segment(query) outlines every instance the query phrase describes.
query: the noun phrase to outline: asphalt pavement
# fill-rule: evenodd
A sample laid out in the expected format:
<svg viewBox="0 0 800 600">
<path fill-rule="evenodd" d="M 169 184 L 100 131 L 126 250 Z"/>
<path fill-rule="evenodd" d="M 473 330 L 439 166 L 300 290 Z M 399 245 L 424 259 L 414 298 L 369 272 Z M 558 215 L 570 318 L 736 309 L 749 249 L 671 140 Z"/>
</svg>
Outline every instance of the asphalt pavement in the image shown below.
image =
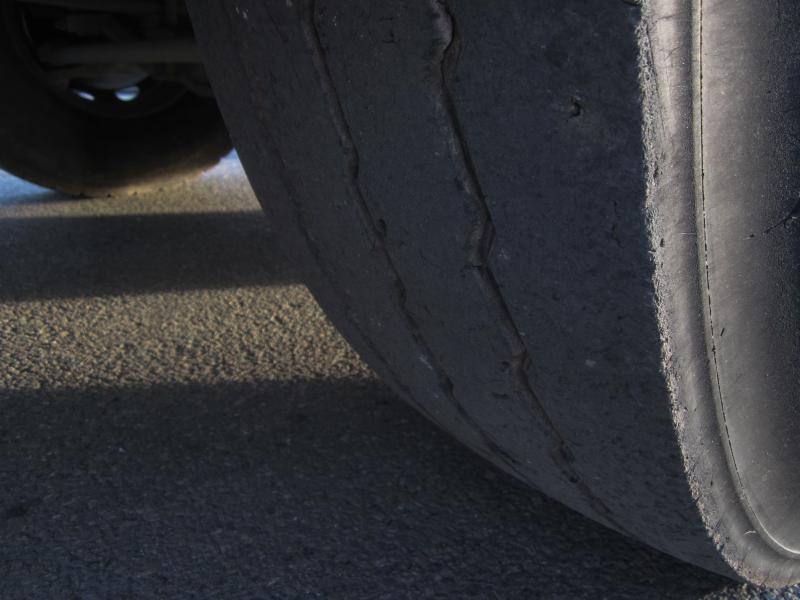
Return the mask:
<svg viewBox="0 0 800 600">
<path fill-rule="evenodd" d="M 63 197 L 0 173 L 0 599 L 108 599 L 477 598 L 483 599 L 674 598 L 685 599 L 800 598 L 799 592 L 758 590 L 694 568 L 612 532 L 515 481 L 460 446 L 393 395 L 368 369 L 333 329 L 270 234 L 269 214 L 262 214 L 234 156 L 198 180 L 126 197 L 86 200 Z"/>
</svg>

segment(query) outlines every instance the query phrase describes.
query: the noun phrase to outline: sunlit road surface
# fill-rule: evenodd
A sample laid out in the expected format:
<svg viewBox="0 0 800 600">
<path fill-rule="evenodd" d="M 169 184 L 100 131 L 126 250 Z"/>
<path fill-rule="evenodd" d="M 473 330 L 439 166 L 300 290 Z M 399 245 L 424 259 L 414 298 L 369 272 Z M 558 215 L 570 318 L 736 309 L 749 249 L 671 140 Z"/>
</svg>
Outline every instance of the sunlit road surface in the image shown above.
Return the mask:
<svg viewBox="0 0 800 600">
<path fill-rule="evenodd" d="M 76 201 L 0 174 L 0 594 L 1 599 L 188 598 L 250 599 L 263 598 L 592 598 L 797 598 L 790 592 L 772 595 L 707 574 L 617 535 L 509 479 L 428 424 L 379 382 L 331 327 L 271 237 L 269 218 L 261 213 L 234 157 L 197 181 L 125 198 Z"/>
</svg>

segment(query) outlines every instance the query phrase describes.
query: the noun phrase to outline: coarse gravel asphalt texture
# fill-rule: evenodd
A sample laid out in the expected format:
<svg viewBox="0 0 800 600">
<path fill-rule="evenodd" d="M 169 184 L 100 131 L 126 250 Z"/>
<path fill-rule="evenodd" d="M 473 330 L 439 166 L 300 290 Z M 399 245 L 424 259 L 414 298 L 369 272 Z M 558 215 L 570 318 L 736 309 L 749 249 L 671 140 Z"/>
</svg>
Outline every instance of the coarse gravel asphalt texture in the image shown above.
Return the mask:
<svg viewBox="0 0 800 600">
<path fill-rule="evenodd" d="M 125 197 L 91 200 L 73 199 L 0 175 L 0 599 L 103 599 L 482 598 L 683 598 L 687 599 L 800 598 L 798 590 L 768 591 L 734 583 L 680 562 L 612 532 L 511 479 L 431 425 L 379 381 L 332 328 L 271 236 L 269 215 L 261 212 L 234 155 L 199 179 Z"/>
</svg>

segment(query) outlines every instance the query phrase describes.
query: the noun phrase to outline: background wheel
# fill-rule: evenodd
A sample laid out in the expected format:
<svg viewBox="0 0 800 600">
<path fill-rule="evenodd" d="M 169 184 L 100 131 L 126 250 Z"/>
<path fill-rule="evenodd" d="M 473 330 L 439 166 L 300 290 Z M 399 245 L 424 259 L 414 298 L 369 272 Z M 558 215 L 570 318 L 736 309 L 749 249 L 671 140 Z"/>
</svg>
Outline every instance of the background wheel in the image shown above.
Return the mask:
<svg viewBox="0 0 800 600">
<path fill-rule="evenodd" d="M 424 413 L 496 464 L 596 520 L 683 559 L 730 576 L 778 586 L 800 580 L 798 497 L 798 349 L 797 190 L 797 35 L 800 5 L 729 0 L 659 0 L 615 3 L 506 0 L 495 2 L 236 2 L 219 1 L 190 5 L 213 83 L 252 184 L 327 313 L 369 363 Z"/>
<path fill-rule="evenodd" d="M 232 149 L 229 137 L 196 54 L 186 8 L 175 2 L 131 3 L 90 3 L 68 0 L 4 1 L 0 7 L 0 127 L 0 167 L 40 185 L 75 195 L 105 195 L 127 188 L 138 188 L 197 173 L 211 166 Z"/>
</svg>

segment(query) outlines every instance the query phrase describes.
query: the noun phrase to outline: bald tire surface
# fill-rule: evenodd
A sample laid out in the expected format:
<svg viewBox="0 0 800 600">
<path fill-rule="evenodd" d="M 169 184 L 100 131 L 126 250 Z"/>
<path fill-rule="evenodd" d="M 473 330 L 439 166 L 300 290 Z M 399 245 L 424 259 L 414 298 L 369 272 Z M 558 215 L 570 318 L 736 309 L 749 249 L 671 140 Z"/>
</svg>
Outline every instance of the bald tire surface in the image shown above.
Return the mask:
<svg viewBox="0 0 800 600">
<path fill-rule="evenodd" d="M 795 467 L 798 328 L 796 121 L 797 5 L 736 0 L 653 0 L 649 3 L 540 1 L 312 2 L 191 2 L 192 13 L 222 110 L 257 194 L 330 318 L 371 365 L 407 400 L 490 461 L 595 520 L 688 561 L 723 574 L 777 586 L 798 580 Z"/>
</svg>

